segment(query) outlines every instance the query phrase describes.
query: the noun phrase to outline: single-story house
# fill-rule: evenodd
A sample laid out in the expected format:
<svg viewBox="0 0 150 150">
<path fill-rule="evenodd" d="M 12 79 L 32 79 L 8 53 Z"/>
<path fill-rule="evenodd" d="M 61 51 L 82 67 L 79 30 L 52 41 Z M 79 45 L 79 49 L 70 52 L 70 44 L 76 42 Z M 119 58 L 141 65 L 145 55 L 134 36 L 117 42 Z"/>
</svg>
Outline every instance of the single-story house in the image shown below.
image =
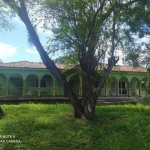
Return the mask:
<svg viewBox="0 0 150 150">
<path fill-rule="evenodd" d="M 19 61 L 17 62 L 5 63 L 1 63 L 0 66 L 0 97 L 9 97 L 13 96 L 24 97 L 28 96 L 47 97 L 64 97 L 66 96 L 65 92 L 52 75 L 48 71 L 43 63 L 23 61 Z M 122 65 L 116 65 L 113 69 L 102 90 L 99 95 L 103 97 L 108 97 L 112 96 L 119 97 L 141 96 L 145 94 L 144 90 L 143 90 L 146 85 L 146 81 L 148 76 L 148 74 L 145 68 L 141 68 L 141 67 L 134 68 L 130 66 Z M 58 68 L 62 71 L 73 88 L 75 93 L 79 96 L 81 96 L 82 92 L 82 76 L 81 71 L 79 66 L 72 67 L 71 69 L 67 69 L 61 64 L 56 64 Z M 96 80 L 95 83 L 97 82 Z"/>
</svg>

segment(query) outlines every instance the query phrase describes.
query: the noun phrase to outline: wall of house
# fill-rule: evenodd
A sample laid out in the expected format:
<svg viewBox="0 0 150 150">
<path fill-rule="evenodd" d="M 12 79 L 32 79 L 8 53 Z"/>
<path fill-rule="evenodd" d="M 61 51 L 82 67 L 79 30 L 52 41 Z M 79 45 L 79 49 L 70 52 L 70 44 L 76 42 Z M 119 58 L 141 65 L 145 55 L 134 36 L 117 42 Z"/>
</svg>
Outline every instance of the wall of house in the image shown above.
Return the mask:
<svg viewBox="0 0 150 150">
<path fill-rule="evenodd" d="M 4 75 L 0 73 L 0 95 L 5 95 L 6 93 L 6 79 L 5 75 Z"/>
<path fill-rule="evenodd" d="M 0 70 L 0 96 L 4 95 L 8 96 L 12 94 L 17 95 L 27 96 L 31 95 L 36 96 L 66 96 L 66 91 L 63 90 L 63 89 L 49 72 L 45 69 L 40 69 L 18 68 L 7 68 L 1 67 Z M 122 72 L 117 71 L 115 72 L 111 72 L 111 73 L 99 95 L 102 96 L 123 96 L 142 95 L 142 85 L 145 81 L 143 80 L 147 77 L 147 73 Z M 66 75 L 67 79 L 70 83 L 74 91 L 77 95 L 81 96 L 82 92 L 82 78 L 81 73 L 77 70 L 70 70 L 72 71 L 67 71 Z"/>
<path fill-rule="evenodd" d="M 147 73 L 143 73 L 129 72 L 112 72 L 107 80 L 106 86 L 105 87 L 106 89 L 105 96 L 110 96 L 108 95 L 114 96 L 112 95 L 117 96 L 115 95 L 120 96 L 138 96 L 136 95 L 141 96 L 142 94 L 142 88 L 141 86 L 143 82 L 144 78 L 147 78 Z M 112 84 L 113 85 L 114 89 L 111 88 Z"/>
<path fill-rule="evenodd" d="M 14 94 L 18 95 L 22 94 L 24 96 L 32 95 L 37 96 L 55 96 L 55 94 L 60 96 L 63 95 L 63 90 L 48 71 L 45 69 L 25 69 L 5 68 L 1 68 L 0 73 L 0 86 L 2 87 L 3 91 L 3 94 L 1 89 L 0 94 L 1 95 L 7 95 Z M 40 83 L 43 81 L 43 77 L 46 75 L 49 76 L 50 80 L 51 78 L 51 84 L 48 79 L 44 79 L 46 83 Z M 5 82 L 4 84 L 1 80 L 4 80 Z M 3 86 L 5 85 L 5 89 L 1 86 Z"/>
</svg>

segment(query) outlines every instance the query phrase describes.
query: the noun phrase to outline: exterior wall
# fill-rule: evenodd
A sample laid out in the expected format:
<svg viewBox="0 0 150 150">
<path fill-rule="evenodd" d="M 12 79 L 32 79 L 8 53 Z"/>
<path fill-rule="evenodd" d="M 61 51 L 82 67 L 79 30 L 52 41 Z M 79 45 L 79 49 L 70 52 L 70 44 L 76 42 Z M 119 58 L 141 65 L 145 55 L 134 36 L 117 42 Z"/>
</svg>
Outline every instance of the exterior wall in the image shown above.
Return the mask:
<svg viewBox="0 0 150 150">
<path fill-rule="evenodd" d="M 28 69 L 22 68 L 24 69 L 6 68 L 1 68 L 0 71 L 0 88 L 1 88 L 0 92 L 0 96 L 6 95 L 7 96 L 12 95 L 31 96 L 31 95 L 38 96 L 57 96 L 55 95 L 63 96 L 63 90 L 58 84 L 49 72 L 45 69 Z M 48 85 L 48 81 L 44 87 L 41 85 L 42 79 L 45 75 L 49 75 L 50 79 L 51 77 L 51 82 L 49 86 Z"/>
<path fill-rule="evenodd" d="M 103 91 L 101 95 L 102 96 L 133 96 L 142 96 L 144 94 L 142 90 L 142 85 L 141 87 L 144 78 L 147 78 L 147 73 L 142 73 L 126 72 L 112 72 L 107 80 L 105 84 L 105 88 L 104 86 Z"/>
<path fill-rule="evenodd" d="M 6 93 L 6 79 L 5 75 L 1 74 L 0 75 L 0 95 L 5 95 Z"/>
<path fill-rule="evenodd" d="M 21 95 L 22 93 L 23 88 L 22 90 L 23 84 L 23 79 L 20 77 L 10 77 L 9 82 L 9 86 L 8 93 L 11 94 L 16 94 Z"/>
<path fill-rule="evenodd" d="M 40 69 L 18 68 L 9 68 L 1 67 L 0 70 L 0 96 L 11 96 L 15 95 L 22 96 L 54 96 L 59 96 L 63 97 L 66 96 L 66 91 L 63 90 L 63 89 L 48 71 L 47 69 Z M 143 92 L 142 91 L 142 86 L 146 85 L 146 83 L 147 73 L 124 72 L 120 72 L 115 71 L 117 72 L 112 72 L 106 82 L 102 90 L 99 94 L 101 96 L 142 96 Z M 83 95 L 82 94 L 82 77 L 81 72 L 78 71 L 80 70 L 70 70 L 65 72 L 65 70 L 62 70 L 66 76 L 75 93 L 79 96 Z"/>
<path fill-rule="evenodd" d="M 17 95 L 20 96 L 61 96 L 65 96 L 65 92 L 63 89 L 53 77 L 46 69 L 38 69 L 14 68 L 1 68 L 0 71 L 0 88 L 1 88 L 0 92 L 0 96 L 4 96 L 2 95 L 9 96 Z M 68 81 L 72 81 L 74 82 L 74 86 L 73 89 L 78 96 L 80 92 L 79 90 L 79 86 L 81 82 L 80 83 L 79 75 L 75 75 L 78 73 L 75 71 L 68 74 L 67 75 L 67 79 Z M 43 77 L 45 76 L 49 76 L 49 79 L 46 80 L 45 86 L 42 85 Z M 47 80 L 51 80 L 50 82 Z"/>
</svg>

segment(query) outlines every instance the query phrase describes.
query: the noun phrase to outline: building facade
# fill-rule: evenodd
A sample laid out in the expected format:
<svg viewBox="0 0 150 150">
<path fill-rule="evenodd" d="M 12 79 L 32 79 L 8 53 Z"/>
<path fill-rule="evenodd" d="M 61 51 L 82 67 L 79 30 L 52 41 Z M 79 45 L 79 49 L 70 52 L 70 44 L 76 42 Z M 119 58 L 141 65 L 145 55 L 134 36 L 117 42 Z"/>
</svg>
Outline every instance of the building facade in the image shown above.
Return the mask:
<svg viewBox="0 0 150 150">
<path fill-rule="evenodd" d="M 14 96 L 23 97 L 33 96 L 38 97 L 66 97 L 66 93 L 63 89 L 42 63 L 31 62 L 25 61 L 19 61 L 21 62 L 5 63 L 0 64 L 0 97 L 10 97 Z M 143 90 L 147 84 L 146 82 L 147 80 L 148 74 L 145 68 L 135 68 L 128 66 L 115 66 L 112 71 L 104 86 L 102 90 L 99 94 L 102 97 L 111 97 L 109 96 L 120 97 L 141 96 L 145 94 L 144 90 Z M 71 68 L 72 69 L 66 69 L 63 65 L 57 64 L 57 66 L 66 77 L 67 79 L 70 83 L 74 91 L 78 96 L 82 96 L 82 76 L 79 65 Z M 96 85 L 96 81 L 95 81 L 95 87 Z"/>
</svg>

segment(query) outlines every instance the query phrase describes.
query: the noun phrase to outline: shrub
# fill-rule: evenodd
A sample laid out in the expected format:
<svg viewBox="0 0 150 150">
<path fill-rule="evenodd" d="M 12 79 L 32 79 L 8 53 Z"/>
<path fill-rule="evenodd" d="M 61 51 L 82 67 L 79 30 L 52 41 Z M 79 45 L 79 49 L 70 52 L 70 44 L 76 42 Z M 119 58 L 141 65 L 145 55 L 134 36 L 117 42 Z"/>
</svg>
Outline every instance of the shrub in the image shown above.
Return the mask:
<svg viewBox="0 0 150 150">
<path fill-rule="evenodd" d="M 142 103 L 146 105 L 149 105 L 150 103 L 150 97 L 145 97 L 142 99 Z"/>
<path fill-rule="evenodd" d="M 130 104 L 131 103 L 136 105 L 138 103 L 138 99 L 134 97 L 135 98 L 131 98 L 130 100 Z"/>
</svg>

